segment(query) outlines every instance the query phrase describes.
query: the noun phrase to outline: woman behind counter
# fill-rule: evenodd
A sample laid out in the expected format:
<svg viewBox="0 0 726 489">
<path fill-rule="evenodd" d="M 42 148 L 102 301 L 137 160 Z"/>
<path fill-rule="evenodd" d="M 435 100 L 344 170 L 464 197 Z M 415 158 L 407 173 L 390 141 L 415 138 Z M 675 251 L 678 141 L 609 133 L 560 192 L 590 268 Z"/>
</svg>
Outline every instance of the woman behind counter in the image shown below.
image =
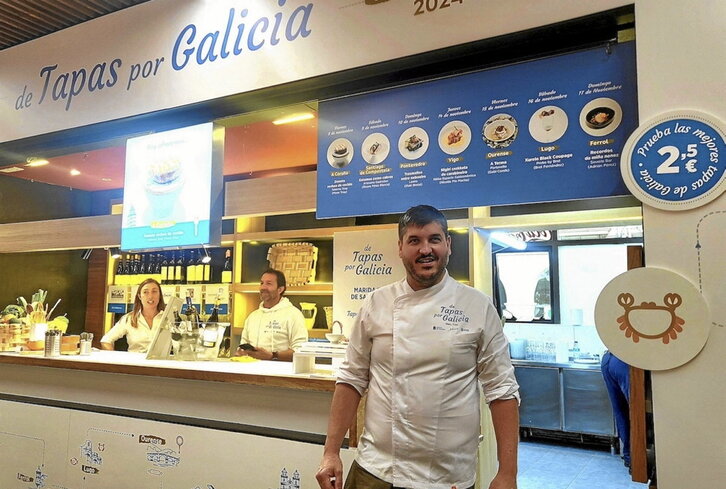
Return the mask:
<svg viewBox="0 0 726 489">
<path fill-rule="evenodd" d="M 152 328 L 160 321 L 165 305 L 161 291 L 160 284 L 155 280 L 150 278 L 143 281 L 139 286 L 135 297 L 133 310 L 122 317 L 101 339 L 101 346 L 103 350 L 113 350 L 115 341 L 126 335 L 129 352 L 146 352 L 152 340 Z"/>
</svg>

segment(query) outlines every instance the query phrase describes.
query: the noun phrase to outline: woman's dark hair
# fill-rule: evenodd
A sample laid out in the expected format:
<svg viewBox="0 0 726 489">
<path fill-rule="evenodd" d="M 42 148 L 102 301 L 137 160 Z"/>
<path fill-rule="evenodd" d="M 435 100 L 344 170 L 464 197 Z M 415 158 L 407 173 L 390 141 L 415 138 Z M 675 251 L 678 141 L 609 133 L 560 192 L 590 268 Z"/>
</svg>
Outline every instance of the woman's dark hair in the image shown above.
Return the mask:
<svg viewBox="0 0 726 489">
<path fill-rule="evenodd" d="M 134 305 L 131 317 L 131 323 L 132 327 L 137 328 L 138 326 L 138 316 L 142 313 L 143 305 L 140 296 L 141 291 L 144 286 L 150 283 L 155 284 L 158 288 L 160 297 L 157 306 L 157 312 L 162 311 L 165 307 L 162 291 L 159 282 L 152 278 L 148 278 L 139 284 L 134 300 Z"/>
<path fill-rule="evenodd" d="M 286 280 L 285 276 L 283 272 L 272 268 L 267 268 L 261 275 L 268 274 L 272 274 L 276 276 L 277 287 L 283 287 L 283 292 L 282 290 L 281 296 L 285 294 L 286 288 Z"/>
<path fill-rule="evenodd" d="M 437 209 L 428 205 L 418 205 L 408 209 L 399 220 L 398 231 L 399 239 L 402 239 L 408 226 L 423 227 L 433 222 L 437 223 L 441 226 L 445 236 L 449 236 L 448 229 L 448 225 L 446 217 Z"/>
</svg>

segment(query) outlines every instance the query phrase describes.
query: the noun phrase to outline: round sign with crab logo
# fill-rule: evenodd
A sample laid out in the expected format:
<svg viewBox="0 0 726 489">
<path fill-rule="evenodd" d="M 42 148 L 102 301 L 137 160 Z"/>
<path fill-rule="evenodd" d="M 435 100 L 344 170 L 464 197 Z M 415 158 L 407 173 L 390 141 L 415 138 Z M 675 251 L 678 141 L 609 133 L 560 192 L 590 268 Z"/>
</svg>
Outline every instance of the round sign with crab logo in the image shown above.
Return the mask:
<svg viewBox="0 0 726 489">
<path fill-rule="evenodd" d="M 681 366 L 694 358 L 702 349 L 707 341 L 711 326 L 707 303 L 697 288 L 683 276 L 665 269 L 646 267 L 631 270 L 616 277 L 605 286 L 598 298 L 595 308 L 595 320 L 598 333 L 603 342 L 614 355 L 630 365 L 649 370 L 665 370 Z"/>
</svg>

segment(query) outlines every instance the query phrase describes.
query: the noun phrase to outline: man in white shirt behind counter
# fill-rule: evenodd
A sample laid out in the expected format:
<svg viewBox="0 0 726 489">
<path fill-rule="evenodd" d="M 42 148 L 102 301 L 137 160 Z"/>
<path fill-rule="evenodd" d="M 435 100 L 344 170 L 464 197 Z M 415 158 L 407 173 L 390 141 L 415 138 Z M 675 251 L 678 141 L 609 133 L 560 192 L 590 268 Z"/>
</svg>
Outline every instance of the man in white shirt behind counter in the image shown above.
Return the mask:
<svg viewBox="0 0 726 489">
<path fill-rule="evenodd" d="M 476 478 L 476 457 L 480 427 L 480 386 L 491 411 L 497 443 L 498 471 L 489 489 L 516 489 L 518 426 L 518 388 L 498 314 L 490 299 L 482 293 L 451 278 L 446 269 L 451 251 L 451 240 L 446 219 L 436 208 L 422 205 L 408 209 L 399 222 L 399 255 L 406 269 L 406 278 L 376 290 L 367 297 L 356 320 L 334 394 L 323 457 L 316 476 L 321 489 L 342 489 L 343 469 L 339 451 L 362 395 L 367 391 L 364 427 L 358 446 L 356 458 L 345 481 L 345 489 L 389 489 L 394 488 L 451 489 L 473 488 Z"/>
<path fill-rule="evenodd" d="M 260 281 L 260 297 L 262 301 L 259 307 L 248 316 L 245 322 L 241 337 L 240 345 L 234 355 L 239 356 L 246 355 L 261 360 L 269 360 L 292 361 L 294 351 L 309 339 L 302 312 L 298 309 L 283 295 L 286 289 L 286 280 L 284 275 L 280 270 L 268 269 L 262 275 Z"/>
</svg>

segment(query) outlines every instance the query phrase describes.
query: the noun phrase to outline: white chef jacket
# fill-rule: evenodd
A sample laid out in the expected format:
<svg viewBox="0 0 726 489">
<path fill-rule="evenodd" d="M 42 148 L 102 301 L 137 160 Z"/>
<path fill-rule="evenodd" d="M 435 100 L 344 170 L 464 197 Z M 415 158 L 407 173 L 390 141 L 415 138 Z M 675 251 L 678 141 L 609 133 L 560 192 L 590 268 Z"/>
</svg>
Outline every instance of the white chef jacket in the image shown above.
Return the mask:
<svg viewBox="0 0 726 489">
<path fill-rule="evenodd" d="M 376 290 L 366 298 L 353 328 L 345 359 L 337 382 L 349 384 L 362 394 L 368 389 L 364 430 L 359 443 L 356 459 L 361 466 L 379 478 L 396 486 L 429 489 L 449 489 L 454 485 L 461 488 L 473 485 L 476 477 L 476 456 L 480 426 L 480 399 L 477 381 L 481 384 L 486 403 L 498 399 L 518 398 L 518 388 L 508 350 L 508 344 L 495 308 L 487 296 L 450 278 L 447 273 L 439 284 L 415 292 L 404 279 Z"/>
<path fill-rule="evenodd" d="M 303 313 L 297 308 L 287 298 L 283 297 L 276 305 L 268 309 L 261 302 L 259 307 L 249 315 L 245 322 L 241 337 L 241 343 L 249 343 L 256 347 L 261 347 L 272 352 L 284 351 L 290 349 L 295 350 L 309 339 Z"/>
<path fill-rule="evenodd" d="M 101 342 L 113 344 L 117 340 L 126 335 L 129 352 L 138 352 L 143 353 L 147 352 L 152 339 L 152 327 L 148 325 L 147 321 L 142 314 L 138 314 L 137 327 L 135 328 L 131 325 L 132 312 L 126 314 L 101 338 Z M 160 312 L 154 317 L 152 326 L 159 325 L 163 312 Z"/>
</svg>

